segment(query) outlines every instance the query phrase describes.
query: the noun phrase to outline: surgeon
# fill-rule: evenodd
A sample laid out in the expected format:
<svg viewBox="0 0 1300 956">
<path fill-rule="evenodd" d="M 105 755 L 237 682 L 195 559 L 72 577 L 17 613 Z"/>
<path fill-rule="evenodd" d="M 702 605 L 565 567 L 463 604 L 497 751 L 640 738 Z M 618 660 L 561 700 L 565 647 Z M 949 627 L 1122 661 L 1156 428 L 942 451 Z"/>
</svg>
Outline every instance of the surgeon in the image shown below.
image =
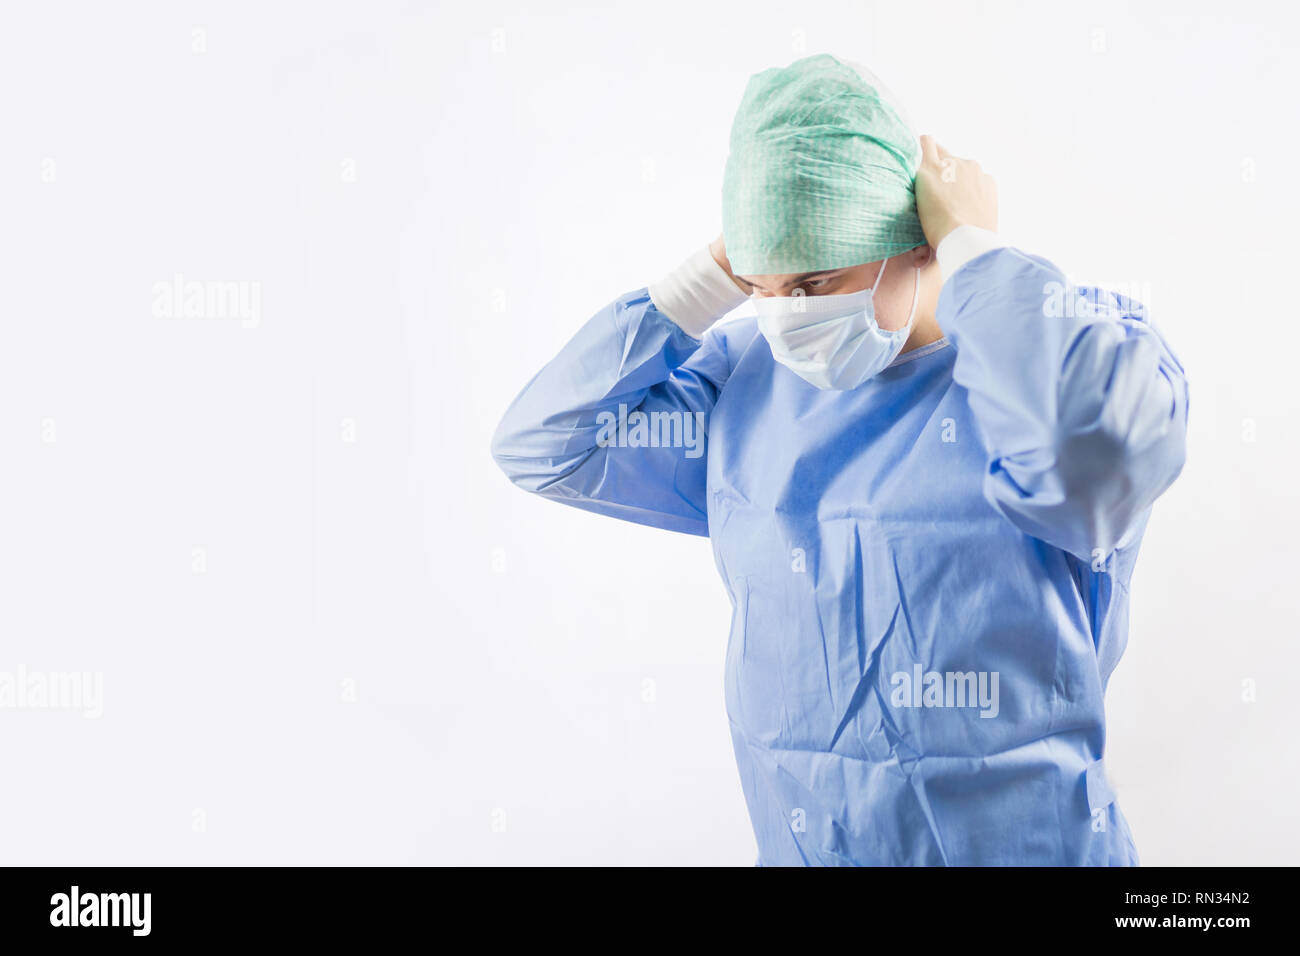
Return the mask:
<svg viewBox="0 0 1300 956">
<path fill-rule="evenodd" d="M 1140 304 L 1116 293 L 1074 285 L 1056 265 L 999 238 L 995 183 L 975 164 L 912 132 L 895 100 L 865 68 L 820 54 L 752 77 L 734 120 L 722 196 L 723 235 L 650 287 L 629 291 L 595 314 L 518 395 L 498 427 L 491 450 L 516 486 L 555 501 L 654 527 L 707 536 L 734 609 L 726 658 L 725 695 L 735 753 L 762 865 L 1137 865 L 1138 851 L 1105 772 L 1104 690 L 1126 644 L 1130 580 L 1152 504 L 1183 469 L 1189 397 L 1184 371 Z M 720 324 L 717 320 L 749 299 L 752 315 Z"/>
</svg>

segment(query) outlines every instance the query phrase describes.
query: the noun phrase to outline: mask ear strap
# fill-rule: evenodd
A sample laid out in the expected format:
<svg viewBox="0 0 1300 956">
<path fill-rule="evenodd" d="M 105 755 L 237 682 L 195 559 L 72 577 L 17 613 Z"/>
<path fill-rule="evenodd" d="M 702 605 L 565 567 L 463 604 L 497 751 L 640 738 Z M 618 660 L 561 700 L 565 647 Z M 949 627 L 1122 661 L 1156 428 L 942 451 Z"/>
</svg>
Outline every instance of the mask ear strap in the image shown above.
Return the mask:
<svg viewBox="0 0 1300 956">
<path fill-rule="evenodd" d="M 882 264 L 881 269 L 872 287 L 873 296 L 883 276 L 889 260 L 887 256 L 886 259 L 882 260 Z"/>
<path fill-rule="evenodd" d="M 914 320 L 919 301 L 919 283 L 921 270 L 917 268 L 913 270 L 915 271 L 914 295 L 907 323 L 905 327 L 910 327 Z"/>
</svg>

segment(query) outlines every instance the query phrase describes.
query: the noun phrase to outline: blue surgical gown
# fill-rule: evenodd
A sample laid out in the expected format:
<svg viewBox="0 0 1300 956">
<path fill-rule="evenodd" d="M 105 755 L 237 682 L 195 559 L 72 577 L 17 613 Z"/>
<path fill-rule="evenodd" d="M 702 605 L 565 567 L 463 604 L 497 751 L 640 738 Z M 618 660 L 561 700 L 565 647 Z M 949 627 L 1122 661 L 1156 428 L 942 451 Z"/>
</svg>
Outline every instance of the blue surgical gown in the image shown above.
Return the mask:
<svg viewBox="0 0 1300 956">
<path fill-rule="evenodd" d="M 697 341 L 657 310 L 645 289 L 627 293 L 596 314 L 516 398 L 494 435 L 493 456 L 518 487 L 572 506 L 656 527 L 708 536 L 734 609 L 725 662 L 725 695 L 736 759 L 759 850 L 758 865 L 1137 865 L 1137 850 L 1104 771 L 1104 689 L 1126 643 L 1130 579 L 1151 505 L 1183 468 L 1188 398 L 1183 369 L 1139 304 L 1114 293 L 1072 286 L 1053 264 L 1010 247 L 979 254 L 944 282 L 936 313 L 945 338 L 910 352 L 853 392 L 819 391 L 776 362 L 752 317 L 716 324 Z M 704 413 L 706 450 L 599 443 L 598 415 L 620 407 L 645 411 Z M 997 707 L 978 707 L 945 690 L 950 674 L 997 676 Z"/>
</svg>

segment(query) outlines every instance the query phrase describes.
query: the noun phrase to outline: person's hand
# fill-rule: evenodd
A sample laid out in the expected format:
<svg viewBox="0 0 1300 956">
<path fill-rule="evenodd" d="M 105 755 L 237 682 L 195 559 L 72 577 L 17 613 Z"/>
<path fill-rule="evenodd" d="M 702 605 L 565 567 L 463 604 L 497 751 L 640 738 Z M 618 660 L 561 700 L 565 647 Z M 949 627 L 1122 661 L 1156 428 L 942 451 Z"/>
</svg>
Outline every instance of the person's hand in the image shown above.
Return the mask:
<svg viewBox="0 0 1300 956">
<path fill-rule="evenodd" d="M 709 244 L 709 249 L 713 258 L 739 288 L 747 295 L 752 295 L 753 287 L 748 283 L 735 276 L 731 269 L 729 261 L 726 254 L 724 238 L 721 234 Z"/>
<path fill-rule="evenodd" d="M 961 225 L 972 225 L 995 231 L 997 227 L 997 190 L 995 181 L 973 160 L 959 158 L 949 153 L 930 136 L 921 135 L 922 162 L 915 178 L 915 189 L 919 219 L 930 248 L 936 248 L 945 236 Z"/>
</svg>

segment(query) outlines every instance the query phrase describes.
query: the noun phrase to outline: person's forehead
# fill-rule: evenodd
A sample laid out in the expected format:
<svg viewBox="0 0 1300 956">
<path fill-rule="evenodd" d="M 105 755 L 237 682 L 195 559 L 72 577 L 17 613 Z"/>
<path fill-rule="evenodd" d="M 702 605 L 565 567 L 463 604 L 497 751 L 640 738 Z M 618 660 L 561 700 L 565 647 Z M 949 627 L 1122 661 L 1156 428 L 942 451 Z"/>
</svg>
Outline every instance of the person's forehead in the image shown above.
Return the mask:
<svg viewBox="0 0 1300 956">
<path fill-rule="evenodd" d="M 806 281 L 810 279 L 837 274 L 848 270 L 845 268 L 826 270 L 795 274 L 782 274 L 742 276 L 742 278 L 766 284 L 782 285 L 794 282 Z"/>
<path fill-rule="evenodd" d="M 847 274 L 873 266 L 875 263 L 862 263 L 854 265 L 832 269 L 793 274 L 739 275 L 740 278 L 754 285 L 775 287 L 800 283 L 823 277 L 829 277 Z"/>
</svg>

